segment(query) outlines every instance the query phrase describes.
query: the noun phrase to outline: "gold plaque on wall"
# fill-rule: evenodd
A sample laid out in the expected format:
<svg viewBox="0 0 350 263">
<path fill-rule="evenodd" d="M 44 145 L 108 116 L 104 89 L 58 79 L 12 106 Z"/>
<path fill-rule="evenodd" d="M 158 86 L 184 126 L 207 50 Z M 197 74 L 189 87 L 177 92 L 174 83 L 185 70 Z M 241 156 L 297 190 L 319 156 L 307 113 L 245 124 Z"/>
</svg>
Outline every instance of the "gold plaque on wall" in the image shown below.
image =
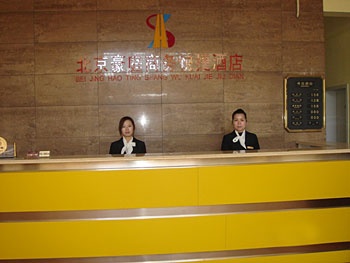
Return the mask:
<svg viewBox="0 0 350 263">
<path fill-rule="evenodd" d="M 289 77 L 285 79 L 284 84 L 284 127 L 290 132 L 319 131 L 325 127 L 325 90 L 324 79 L 320 77 L 307 77 L 304 76 L 300 77 Z"/>
</svg>

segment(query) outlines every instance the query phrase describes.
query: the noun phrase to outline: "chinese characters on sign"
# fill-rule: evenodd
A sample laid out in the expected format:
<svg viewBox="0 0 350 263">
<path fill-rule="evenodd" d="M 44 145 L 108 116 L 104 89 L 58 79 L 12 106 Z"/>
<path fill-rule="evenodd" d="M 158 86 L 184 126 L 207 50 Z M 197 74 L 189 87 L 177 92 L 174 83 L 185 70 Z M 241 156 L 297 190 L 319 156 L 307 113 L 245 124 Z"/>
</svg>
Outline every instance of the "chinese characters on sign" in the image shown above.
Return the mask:
<svg viewBox="0 0 350 263">
<path fill-rule="evenodd" d="M 306 131 L 304 130 L 313 131 L 324 129 L 325 109 L 325 98 L 324 100 L 325 89 L 324 80 L 320 77 L 290 77 L 285 79 L 285 127 L 289 132 Z"/>
<path fill-rule="evenodd" d="M 217 75 L 222 79 L 226 78 L 226 74 L 229 73 L 227 78 L 242 79 L 244 78 L 242 71 L 243 56 L 239 55 L 213 54 L 181 53 L 167 53 L 162 56 L 156 55 L 152 53 L 129 53 L 125 54 L 117 53 L 106 53 L 102 56 L 97 58 L 82 58 L 77 62 L 78 66 L 76 72 L 82 74 L 76 77 L 76 82 L 81 82 L 88 81 L 85 74 L 96 74 L 95 81 L 113 80 L 118 81 L 125 79 L 130 80 L 131 75 L 139 76 L 132 79 L 134 80 L 149 79 L 147 76 L 152 75 L 158 75 L 158 79 L 167 80 L 169 75 L 179 74 L 175 79 L 181 79 L 181 73 L 197 74 L 196 79 L 201 79 L 201 74 L 203 74 L 202 78 L 207 79 L 212 77 L 213 73 L 221 73 Z"/>
</svg>

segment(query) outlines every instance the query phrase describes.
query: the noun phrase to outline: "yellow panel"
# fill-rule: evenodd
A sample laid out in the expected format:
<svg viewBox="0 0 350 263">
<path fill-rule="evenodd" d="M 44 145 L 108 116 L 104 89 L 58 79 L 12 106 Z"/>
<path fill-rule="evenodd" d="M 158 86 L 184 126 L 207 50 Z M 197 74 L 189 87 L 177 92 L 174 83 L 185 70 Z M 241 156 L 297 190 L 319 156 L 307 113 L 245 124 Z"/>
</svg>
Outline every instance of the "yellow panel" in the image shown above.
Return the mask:
<svg viewBox="0 0 350 263">
<path fill-rule="evenodd" d="M 312 162 L 298 163 L 245 165 L 214 167 L 203 167 L 199 168 L 199 201 L 200 205 L 222 204 L 235 203 L 248 203 L 278 201 L 313 199 L 345 197 L 349 197 L 350 189 L 350 161 L 332 161 L 328 162 Z"/>
<path fill-rule="evenodd" d="M 350 207 L 344 208 L 320 209 L 273 212 L 229 215 L 227 219 L 227 249 L 233 249 L 256 248 L 270 247 L 291 246 L 325 243 L 350 241 Z"/>
<path fill-rule="evenodd" d="M 181 253 L 195 251 L 206 251 L 223 249 L 225 245 L 225 216 L 213 216 L 209 217 L 202 217 L 161 219 L 110 221 L 85 221 L 18 223 L 0 223 L 0 259 L 23 258 L 43 258 L 113 256 L 124 255 L 136 255 L 166 253 Z"/>
<path fill-rule="evenodd" d="M 180 218 L 98 221 L 35 222 L 29 223 L 0 223 L 0 259 L 25 258 L 88 257 L 180 253 L 212 251 L 289 246 L 300 246 L 304 245 L 350 241 L 350 208 L 334 208 L 332 209 L 321 209 L 242 214 Z"/>
<path fill-rule="evenodd" d="M 159 169 L 120 171 L 78 171 L 44 172 L 32 172 L 0 173 L 0 212 L 11 211 L 42 211 L 71 210 L 99 209 L 134 208 L 180 206 L 186 206 L 197 205 L 198 186 L 197 179 L 197 174 L 198 170 L 195 168 L 185 168 L 181 169 Z"/>
<path fill-rule="evenodd" d="M 317 253 L 299 254 L 295 254 L 276 256 L 270 256 L 247 258 L 241 258 L 221 260 L 210 260 L 204 262 L 217 263 L 339 263 L 350 262 L 350 250 L 346 251 L 323 252 Z"/>
</svg>

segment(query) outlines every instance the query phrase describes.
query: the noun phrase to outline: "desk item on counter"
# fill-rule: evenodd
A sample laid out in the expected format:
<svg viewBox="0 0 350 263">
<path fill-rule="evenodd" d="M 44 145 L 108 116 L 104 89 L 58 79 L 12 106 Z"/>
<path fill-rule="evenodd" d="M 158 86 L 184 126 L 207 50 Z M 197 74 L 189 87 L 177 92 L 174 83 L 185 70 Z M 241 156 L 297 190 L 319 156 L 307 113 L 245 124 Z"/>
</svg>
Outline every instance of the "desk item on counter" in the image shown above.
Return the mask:
<svg viewBox="0 0 350 263">
<path fill-rule="evenodd" d="M 16 145 L 15 143 L 11 144 L 8 143 L 5 138 L 1 137 L 0 138 L 0 158 L 11 158 L 16 157 Z"/>
</svg>

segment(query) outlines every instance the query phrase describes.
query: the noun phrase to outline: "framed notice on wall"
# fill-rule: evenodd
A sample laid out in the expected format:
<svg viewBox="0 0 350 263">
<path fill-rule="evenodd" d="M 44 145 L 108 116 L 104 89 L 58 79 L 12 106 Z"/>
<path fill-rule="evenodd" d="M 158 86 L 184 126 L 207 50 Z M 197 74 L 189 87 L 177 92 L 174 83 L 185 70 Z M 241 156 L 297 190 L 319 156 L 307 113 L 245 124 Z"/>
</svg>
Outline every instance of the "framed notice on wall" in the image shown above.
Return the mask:
<svg viewBox="0 0 350 263">
<path fill-rule="evenodd" d="M 289 77 L 284 79 L 284 124 L 286 129 L 290 132 L 319 131 L 325 127 L 325 82 L 323 78 L 319 77 Z"/>
</svg>

